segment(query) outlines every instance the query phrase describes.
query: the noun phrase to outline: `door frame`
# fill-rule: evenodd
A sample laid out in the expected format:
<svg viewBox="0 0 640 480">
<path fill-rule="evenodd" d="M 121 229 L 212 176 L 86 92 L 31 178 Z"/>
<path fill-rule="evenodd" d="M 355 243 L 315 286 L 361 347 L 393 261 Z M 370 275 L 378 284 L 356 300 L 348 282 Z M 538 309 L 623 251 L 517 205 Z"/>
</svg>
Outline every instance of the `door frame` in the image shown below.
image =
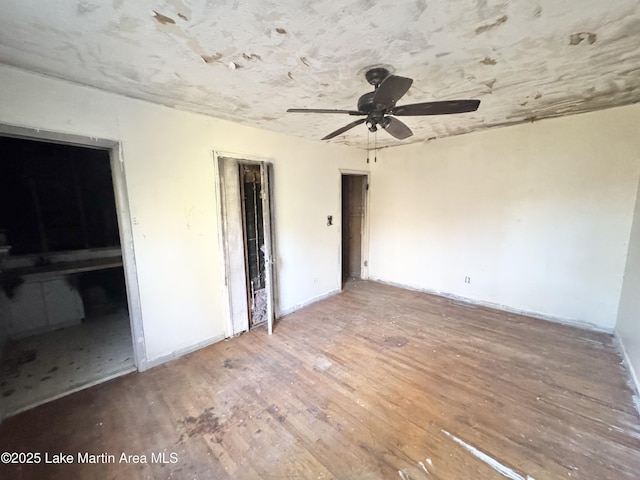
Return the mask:
<svg viewBox="0 0 640 480">
<path fill-rule="evenodd" d="M 223 261 L 222 279 L 223 293 L 226 299 L 225 306 L 225 335 L 227 339 L 240 332 L 234 332 L 234 321 L 233 314 L 234 308 L 232 292 L 233 288 L 232 282 L 239 282 L 239 279 L 232 279 L 227 237 L 228 225 L 228 213 L 225 209 L 227 189 L 225 185 L 222 163 L 226 159 L 230 159 L 239 163 L 260 165 L 263 185 L 263 221 L 265 221 L 265 271 L 267 283 L 268 309 L 268 316 L 267 325 L 269 335 L 273 330 L 273 324 L 277 318 L 277 294 L 278 290 L 276 268 L 277 263 L 274 222 L 275 218 L 273 204 L 273 161 L 268 158 L 239 153 L 214 150 L 213 152 L 215 183 L 217 189 L 216 200 L 217 217 L 219 222 L 218 235 L 219 251 Z M 246 321 L 246 327 L 243 331 L 248 331 L 249 327 L 248 315 Z M 245 292 L 246 290 L 246 271 L 243 279 Z"/>
<path fill-rule="evenodd" d="M 124 157 L 121 143 L 116 140 L 50 131 L 5 124 L 0 124 L 0 134 L 10 137 L 90 148 L 109 151 L 110 163 L 121 248 L 131 330 L 131 339 L 133 347 L 135 364 L 138 371 L 148 370 L 139 286 L 136 263 L 131 216 L 124 166 Z"/>
<path fill-rule="evenodd" d="M 342 182 L 343 176 L 360 176 L 364 177 L 365 183 L 363 190 L 363 220 L 361 228 L 361 279 L 366 280 L 369 278 L 369 208 L 370 172 L 365 170 L 339 169 L 339 196 L 340 218 L 339 228 L 340 238 L 338 278 L 339 290 L 343 291 L 342 268 L 343 251 L 342 244 L 342 212 L 344 199 L 342 197 Z"/>
</svg>

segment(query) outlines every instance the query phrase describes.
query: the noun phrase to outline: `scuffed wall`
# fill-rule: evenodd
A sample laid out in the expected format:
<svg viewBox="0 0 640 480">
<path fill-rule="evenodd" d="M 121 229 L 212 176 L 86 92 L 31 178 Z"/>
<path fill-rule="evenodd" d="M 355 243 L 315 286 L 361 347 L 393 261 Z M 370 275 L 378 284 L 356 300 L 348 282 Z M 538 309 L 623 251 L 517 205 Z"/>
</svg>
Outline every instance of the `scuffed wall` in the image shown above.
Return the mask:
<svg viewBox="0 0 640 480">
<path fill-rule="evenodd" d="M 444 139 L 424 144 L 382 150 L 371 168 L 371 236 L 370 267 L 371 277 L 408 286 L 457 296 L 567 322 L 582 323 L 611 332 L 616 321 L 640 167 L 640 137 L 637 126 L 640 122 L 640 106 L 630 106 Z"/>
<path fill-rule="evenodd" d="M 339 168 L 364 168 L 365 156 L 358 150 L 299 139 L 131 99 L 1 66 L 0 71 L 0 123 L 70 134 L 116 140 L 121 143 L 121 154 L 131 215 L 147 360 L 152 364 L 224 336 L 226 323 L 224 316 L 227 300 L 223 294 L 224 265 L 220 246 L 213 150 L 269 159 L 274 163 L 274 201 L 279 295 L 277 301 L 281 311 L 288 310 L 339 289 L 339 228 L 326 226 L 326 214 L 339 215 Z"/>
</svg>

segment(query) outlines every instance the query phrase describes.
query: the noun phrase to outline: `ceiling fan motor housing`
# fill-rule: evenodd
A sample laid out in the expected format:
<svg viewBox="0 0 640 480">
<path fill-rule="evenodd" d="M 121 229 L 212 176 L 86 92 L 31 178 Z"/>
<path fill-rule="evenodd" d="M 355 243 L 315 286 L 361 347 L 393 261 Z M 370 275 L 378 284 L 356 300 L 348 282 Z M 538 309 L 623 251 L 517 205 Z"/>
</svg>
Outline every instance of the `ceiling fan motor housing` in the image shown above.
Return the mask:
<svg viewBox="0 0 640 480">
<path fill-rule="evenodd" d="M 382 123 L 386 109 L 383 105 L 374 104 L 374 98 L 375 92 L 368 92 L 361 96 L 358 101 L 358 111 L 367 115 L 366 125 L 369 131 L 373 132 L 377 131 L 377 125 L 385 127 Z"/>
</svg>

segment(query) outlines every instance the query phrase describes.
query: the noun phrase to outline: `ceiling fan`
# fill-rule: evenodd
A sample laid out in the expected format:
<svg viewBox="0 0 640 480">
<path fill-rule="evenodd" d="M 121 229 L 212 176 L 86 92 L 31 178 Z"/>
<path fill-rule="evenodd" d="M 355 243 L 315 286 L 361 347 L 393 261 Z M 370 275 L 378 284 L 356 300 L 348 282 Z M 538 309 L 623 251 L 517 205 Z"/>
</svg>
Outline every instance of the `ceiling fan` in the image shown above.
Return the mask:
<svg viewBox="0 0 640 480">
<path fill-rule="evenodd" d="M 335 137 L 365 122 L 370 132 L 376 132 L 379 126 L 385 130 L 394 137 L 401 140 L 407 138 L 413 134 L 410 128 L 394 116 L 418 116 L 452 114 L 472 112 L 478 109 L 481 100 L 459 100 L 427 102 L 396 106 L 396 102 L 407 92 L 413 83 L 412 79 L 390 74 L 386 68 L 376 67 L 367 71 L 365 75 L 367 82 L 375 87 L 373 92 L 366 93 L 358 99 L 358 110 L 322 109 L 302 109 L 290 108 L 286 112 L 297 113 L 335 113 L 366 117 L 357 120 L 325 136 L 321 140 L 327 140 Z"/>
</svg>

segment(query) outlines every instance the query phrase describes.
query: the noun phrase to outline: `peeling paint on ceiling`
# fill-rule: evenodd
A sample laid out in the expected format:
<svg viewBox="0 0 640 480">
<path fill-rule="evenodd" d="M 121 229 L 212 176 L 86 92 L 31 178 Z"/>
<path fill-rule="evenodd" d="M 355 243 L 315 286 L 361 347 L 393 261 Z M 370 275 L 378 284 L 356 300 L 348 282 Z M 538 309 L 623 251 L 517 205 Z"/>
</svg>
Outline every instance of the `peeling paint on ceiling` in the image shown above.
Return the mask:
<svg viewBox="0 0 640 480">
<path fill-rule="evenodd" d="M 389 65 L 396 74 L 415 79 L 412 87 L 399 104 L 477 97 L 482 102 L 477 112 L 455 115 L 402 118 L 415 134 L 401 142 L 380 131 L 377 138 L 380 146 L 414 142 L 504 125 L 640 102 L 640 0 L 524 1 L 494 0 L 429 1 L 357 0 L 338 2 L 323 0 L 246 1 L 168 0 L 140 2 L 81 0 L 75 2 L 24 0 L 4 0 L 0 28 L 0 62 L 125 95 L 301 137 L 317 139 L 354 120 L 346 115 L 286 114 L 286 108 L 322 108 L 355 109 L 359 96 L 373 89 L 363 78 L 366 65 Z M 366 148 L 368 132 L 363 124 L 330 141 Z"/>
</svg>

